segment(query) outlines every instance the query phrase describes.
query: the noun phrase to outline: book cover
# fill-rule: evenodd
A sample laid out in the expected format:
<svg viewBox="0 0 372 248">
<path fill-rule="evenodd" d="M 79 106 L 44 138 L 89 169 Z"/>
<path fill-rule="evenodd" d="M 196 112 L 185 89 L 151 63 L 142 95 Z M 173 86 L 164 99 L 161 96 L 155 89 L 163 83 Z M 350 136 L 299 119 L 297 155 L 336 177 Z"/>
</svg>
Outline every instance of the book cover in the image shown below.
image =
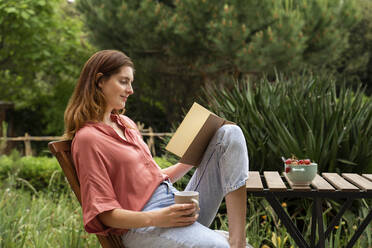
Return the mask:
<svg viewBox="0 0 372 248">
<path fill-rule="evenodd" d="M 224 124 L 235 124 L 216 115 L 197 103 L 194 103 L 179 126 L 167 145 L 165 149 L 180 157 L 180 162 L 196 166 L 198 166 L 209 143 L 215 132 Z"/>
</svg>

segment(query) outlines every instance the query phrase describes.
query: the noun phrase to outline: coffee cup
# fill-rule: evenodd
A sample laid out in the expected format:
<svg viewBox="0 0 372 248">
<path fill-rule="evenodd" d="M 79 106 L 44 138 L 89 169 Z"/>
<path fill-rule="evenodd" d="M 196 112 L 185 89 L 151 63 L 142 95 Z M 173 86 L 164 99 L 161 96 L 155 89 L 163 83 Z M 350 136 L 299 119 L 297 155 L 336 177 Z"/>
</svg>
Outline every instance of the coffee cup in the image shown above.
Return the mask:
<svg viewBox="0 0 372 248">
<path fill-rule="evenodd" d="M 197 204 L 196 205 L 196 212 L 191 215 L 191 216 L 195 215 L 198 211 L 199 207 L 199 192 L 195 191 L 180 191 L 174 193 L 175 201 L 176 204 L 193 203 Z"/>
</svg>

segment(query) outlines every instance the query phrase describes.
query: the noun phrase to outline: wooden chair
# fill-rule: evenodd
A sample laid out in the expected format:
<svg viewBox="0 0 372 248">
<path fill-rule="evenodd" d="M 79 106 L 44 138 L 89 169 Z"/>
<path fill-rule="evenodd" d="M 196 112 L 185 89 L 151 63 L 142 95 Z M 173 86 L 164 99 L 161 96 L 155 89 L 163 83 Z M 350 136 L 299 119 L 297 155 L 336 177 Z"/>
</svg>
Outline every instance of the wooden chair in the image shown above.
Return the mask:
<svg viewBox="0 0 372 248">
<path fill-rule="evenodd" d="M 80 186 L 71 154 L 71 140 L 66 140 L 62 141 L 54 141 L 49 143 L 48 146 L 53 155 L 56 157 L 68 181 L 80 204 L 81 204 Z M 111 234 L 108 235 L 110 236 L 96 235 L 100 243 L 103 248 L 124 248 L 124 245 L 122 244 L 120 236 Z"/>
</svg>

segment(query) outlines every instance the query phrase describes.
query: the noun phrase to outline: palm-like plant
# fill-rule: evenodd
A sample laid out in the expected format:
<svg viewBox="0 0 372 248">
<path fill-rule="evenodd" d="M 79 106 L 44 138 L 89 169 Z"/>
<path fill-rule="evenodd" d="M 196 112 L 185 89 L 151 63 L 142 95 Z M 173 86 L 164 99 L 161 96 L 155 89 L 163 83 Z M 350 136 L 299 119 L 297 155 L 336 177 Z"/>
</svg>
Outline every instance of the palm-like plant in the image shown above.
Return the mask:
<svg viewBox="0 0 372 248">
<path fill-rule="evenodd" d="M 202 100 L 212 111 L 229 120 L 236 122 L 242 129 L 245 135 L 250 155 L 251 169 L 258 170 L 269 169 L 282 170 L 281 156 L 288 157 L 294 155 L 299 158 L 308 158 L 319 163 L 319 171 L 366 172 L 372 172 L 372 103 L 370 98 L 364 95 L 364 90 L 359 87 L 355 91 L 342 85 L 336 88 L 336 83 L 331 76 L 323 74 L 315 75 L 305 72 L 300 75 L 293 75 L 289 78 L 278 74 L 275 81 L 269 81 L 266 77 L 256 81 L 235 81 L 232 87 L 225 86 L 221 87 L 214 86 L 204 90 L 205 96 Z"/>
</svg>

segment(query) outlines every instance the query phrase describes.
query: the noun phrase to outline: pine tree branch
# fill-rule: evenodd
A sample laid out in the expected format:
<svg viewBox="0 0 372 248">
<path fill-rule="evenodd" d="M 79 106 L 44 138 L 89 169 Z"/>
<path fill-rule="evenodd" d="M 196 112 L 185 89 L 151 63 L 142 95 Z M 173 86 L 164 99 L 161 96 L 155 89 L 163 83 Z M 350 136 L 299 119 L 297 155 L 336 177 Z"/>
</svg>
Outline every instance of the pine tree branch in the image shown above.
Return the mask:
<svg viewBox="0 0 372 248">
<path fill-rule="evenodd" d="M 277 21 L 275 20 L 274 20 L 270 22 L 266 24 L 265 24 L 262 26 L 258 28 L 251 31 L 249 35 L 246 39 L 245 42 L 247 43 L 251 42 L 253 35 L 254 35 L 259 32 L 267 28 L 271 25 L 275 23 Z"/>
<path fill-rule="evenodd" d="M 173 4 L 172 0 L 156 0 L 160 3 L 162 3 L 167 6 L 172 8 L 173 10 L 176 6 Z"/>
</svg>

